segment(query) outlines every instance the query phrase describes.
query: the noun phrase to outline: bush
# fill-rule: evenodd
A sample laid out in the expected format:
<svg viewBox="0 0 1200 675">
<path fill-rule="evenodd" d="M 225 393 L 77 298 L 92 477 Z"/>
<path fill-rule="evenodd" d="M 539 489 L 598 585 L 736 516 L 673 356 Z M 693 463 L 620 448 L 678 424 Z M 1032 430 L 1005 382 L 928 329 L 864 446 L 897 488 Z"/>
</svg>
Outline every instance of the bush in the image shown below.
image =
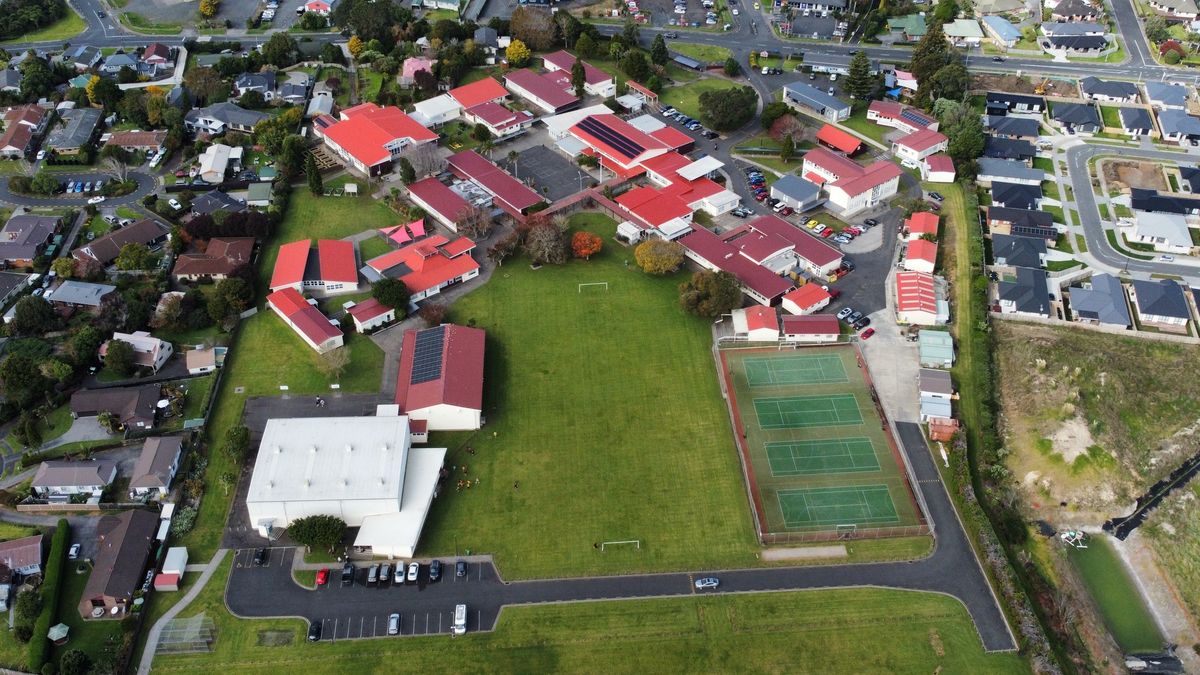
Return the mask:
<svg viewBox="0 0 1200 675">
<path fill-rule="evenodd" d="M 70 530 L 68 521 L 64 518 L 59 520 L 55 528 L 50 550 L 44 571 L 41 590 L 43 601 L 43 608 L 34 626 L 28 648 L 28 671 L 40 673 L 47 664 L 51 643 L 46 637 L 50 626 L 57 623 L 57 610 L 61 593 L 62 572 L 70 539 Z"/>
<path fill-rule="evenodd" d="M 174 536 L 180 536 L 190 531 L 194 525 L 197 513 L 196 509 L 192 507 L 184 507 L 176 511 L 170 527 L 170 533 Z"/>
</svg>

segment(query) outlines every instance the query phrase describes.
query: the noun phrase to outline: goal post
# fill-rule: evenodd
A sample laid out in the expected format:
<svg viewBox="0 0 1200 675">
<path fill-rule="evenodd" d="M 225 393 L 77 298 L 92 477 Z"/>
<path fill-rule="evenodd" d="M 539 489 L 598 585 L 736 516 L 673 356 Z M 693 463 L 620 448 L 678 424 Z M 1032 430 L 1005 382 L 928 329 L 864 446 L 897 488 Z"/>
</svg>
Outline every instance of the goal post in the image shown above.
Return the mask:
<svg viewBox="0 0 1200 675">
<path fill-rule="evenodd" d="M 857 528 L 857 524 L 841 524 L 836 526 L 836 532 L 838 539 L 849 539 L 855 536 Z"/>
<path fill-rule="evenodd" d="M 589 288 L 596 287 L 600 288 L 605 291 L 609 290 L 608 289 L 608 281 L 604 281 L 600 282 L 591 282 L 579 283 L 577 289 L 579 293 L 582 293 L 585 288 Z"/>
<path fill-rule="evenodd" d="M 608 549 L 606 548 L 612 546 L 631 545 L 636 549 L 640 551 L 640 539 L 633 540 L 624 540 L 601 542 L 599 547 L 602 552 Z"/>
</svg>

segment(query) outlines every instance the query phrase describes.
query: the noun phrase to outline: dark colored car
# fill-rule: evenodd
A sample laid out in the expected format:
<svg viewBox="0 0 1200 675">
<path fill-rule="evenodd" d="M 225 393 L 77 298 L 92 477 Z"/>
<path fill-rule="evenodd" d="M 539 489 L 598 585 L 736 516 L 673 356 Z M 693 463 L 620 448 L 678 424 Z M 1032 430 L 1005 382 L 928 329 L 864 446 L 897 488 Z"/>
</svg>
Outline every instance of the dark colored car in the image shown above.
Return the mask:
<svg viewBox="0 0 1200 675">
<path fill-rule="evenodd" d="M 846 257 L 843 258 L 842 267 L 848 270 L 852 271 L 856 268 L 855 264 L 852 259 Z"/>
<path fill-rule="evenodd" d="M 307 638 L 309 642 L 316 642 L 320 641 L 322 633 L 322 623 L 319 621 L 312 621 L 310 625 Z"/>
<path fill-rule="evenodd" d="M 467 562 L 463 560 L 458 560 L 456 563 L 456 577 L 465 577 L 467 574 Z"/>
<path fill-rule="evenodd" d="M 430 565 L 429 570 L 429 578 L 430 582 L 436 582 L 440 579 L 441 567 L 441 562 L 438 560 L 433 560 Z"/>
<path fill-rule="evenodd" d="M 354 584 L 355 568 L 353 564 L 347 561 L 342 568 L 341 579 L 342 586 L 348 586 Z"/>
<path fill-rule="evenodd" d="M 853 324 L 854 330 L 861 330 L 865 328 L 870 325 L 871 321 L 869 317 L 864 316 Z"/>
<path fill-rule="evenodd" d="M 879 224 L 877 220 L 871 218 L 864 220 L 864 225 L 870 227 L 874 227 Z"/>
<path fill-rule="evenodd" d="M 266 548 L 259 548 L 255 550 L 253 558 L 253 563 L 255 567 L 262 566 L 266 561 Z"/>
<path fill-rule="evenodd" d="M 930 199 L 940 202 L 944 201 L 944 197 L 940 193 L 934 192 L 930 192 L 928 195 Z"/>
</svg>

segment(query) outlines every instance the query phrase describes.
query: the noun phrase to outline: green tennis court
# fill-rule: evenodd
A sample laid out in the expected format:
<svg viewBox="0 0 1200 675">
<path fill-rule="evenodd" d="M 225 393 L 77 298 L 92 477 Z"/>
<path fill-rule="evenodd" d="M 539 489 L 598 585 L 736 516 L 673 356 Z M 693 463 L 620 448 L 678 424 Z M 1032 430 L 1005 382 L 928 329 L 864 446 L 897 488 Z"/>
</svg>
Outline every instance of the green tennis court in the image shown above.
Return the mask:
<svg viewBox="0 0 1200 675">
<path fill-rule="evenodd" d="M 827 394 L 829 395 L 753 398 L 753 404 L 761 429 L 772 429 L 843 426 L 863 424 L 863 415 L 853 394 Z"/>
<path fill-rule="evenodd" d="M 847 374 L 841 358 L 837 355 L 823 354 L 799 354 L 773 357 L 754 357 L 743 359 L 748 385 L 753 387 L 806 384 L 848 383 Z"/>
<path fill-rule="evenodd" d="M 901 522 L 887 485 L 872 485 L 786 490 L 777 491 L 778 499 L 787 527 L 835 526 L 840 524 L 873 525 L 895 524 Z"/>
<path fill-rule="evenodd" d="M 874 446 L 868 437 L 854 437 L 856 438 L 782 441 L 764 443 L 767 457 L 773 476 L 793 476 L 832 473 L 845 473 L 877 471 L 881 468 Z"/>
</svg>

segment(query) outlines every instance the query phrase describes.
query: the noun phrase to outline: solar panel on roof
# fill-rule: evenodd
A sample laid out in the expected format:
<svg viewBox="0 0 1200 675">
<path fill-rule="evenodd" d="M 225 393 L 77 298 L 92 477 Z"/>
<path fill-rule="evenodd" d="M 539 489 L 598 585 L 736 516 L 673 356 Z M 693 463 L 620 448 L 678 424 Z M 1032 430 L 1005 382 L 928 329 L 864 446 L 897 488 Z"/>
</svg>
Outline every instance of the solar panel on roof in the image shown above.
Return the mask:
<svg viewBox="0 0 1200 675">
<path fill-rule="evenodd" d="M 1011 235 L 1031 238 L 1044 239 L 1052 237 L 1055 234 L 1051 228 L 1032 226 L 1025 226 L 1013 225 L 1010 229 Z"/>
<path fill-rule="evenodd" d="M 444 325 L 418 332 L 415 340 L 412 373 L 410 379 L 411 384 L 418 384 L 438 379 L 441 374 L 442 366 L 444 334 L 445 329 Z"/>
<path fill-rule="evenodd" d="M 930 120 L 928 117 L 920 113 L 910 109 L 905 109 L 901 114 L 901 118 L 923 125 L 929 124 Z"/>
<path fill-rule="evenodd" d="M 642 154 L 645 150 L 641 145 L 613 130 L 594 118 L 589 117 L 582 120 L 579 124 L 580 128 L 604 142 L 621 154 L 631 160 Z"/>
</svg>

